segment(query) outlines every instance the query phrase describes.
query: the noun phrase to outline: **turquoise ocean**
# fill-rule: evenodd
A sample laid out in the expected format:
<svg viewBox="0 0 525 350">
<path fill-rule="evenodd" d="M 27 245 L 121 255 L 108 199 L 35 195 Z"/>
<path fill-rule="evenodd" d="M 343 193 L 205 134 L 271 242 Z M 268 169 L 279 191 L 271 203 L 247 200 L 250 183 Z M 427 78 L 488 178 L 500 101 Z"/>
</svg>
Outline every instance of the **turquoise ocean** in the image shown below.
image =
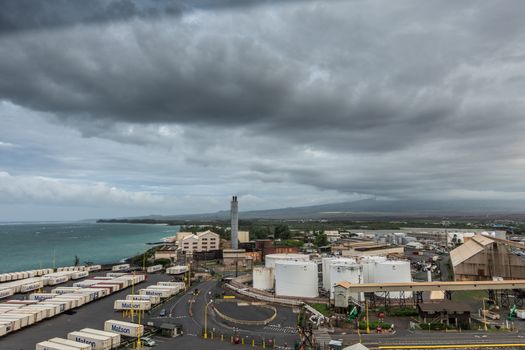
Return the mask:
<svg viewBox="0 0 525 350">
<path fill-rule="evenodd" d="M 139 254 L 152 247 L 145 243 L 152 242 L 159 242 L 165 237 L 173 235 L 179 230 L 179 226 L 173 226 L 138 224 L 94 223 L 2 223 L 0 227 L 0 273 L 49 267 L 53 267 L 53 260 L 56 266 L 70 266 L 74 264 L 75 256 L 79 257 L 80 263 L 91 262 L 98 264 L 117 262 L 123 259 Z"/>
</svg>

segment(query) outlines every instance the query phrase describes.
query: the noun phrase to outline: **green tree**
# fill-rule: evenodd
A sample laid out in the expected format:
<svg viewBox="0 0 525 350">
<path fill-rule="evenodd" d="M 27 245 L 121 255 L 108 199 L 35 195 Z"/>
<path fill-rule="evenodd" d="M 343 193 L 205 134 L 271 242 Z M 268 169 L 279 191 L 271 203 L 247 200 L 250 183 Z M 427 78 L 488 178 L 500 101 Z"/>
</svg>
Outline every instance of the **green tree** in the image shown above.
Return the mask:
<svg viewBox="0 0 525 350">
<path fill-rule="evenodd" d="M 274 230 L 274 238 L 276 239 L 280 239 L 285 240 L 290 239 L 291 235 L 291 233 L 289 228 L 287 225 L 279 224 L 281 225 L 277 225 Z"/>
<path fill-rule="evenodd" d="M 319 247 L 328 245 L 328 242 L 326 234 L 322 233 L 320 233 L 315 236 L 314 243 L 315 246 Z"/>
</svg>

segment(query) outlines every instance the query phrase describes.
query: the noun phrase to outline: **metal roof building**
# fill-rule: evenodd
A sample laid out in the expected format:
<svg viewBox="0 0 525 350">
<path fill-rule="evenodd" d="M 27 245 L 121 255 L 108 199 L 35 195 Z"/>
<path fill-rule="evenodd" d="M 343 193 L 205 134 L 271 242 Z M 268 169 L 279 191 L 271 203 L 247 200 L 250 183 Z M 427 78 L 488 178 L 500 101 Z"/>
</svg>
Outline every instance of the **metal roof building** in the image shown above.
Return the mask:
<svg viewBox="0 0 525 350">
<path fill-rule="evenodd" d="M 514 279 L 525 279 L 525 260 L 515 252 L 518 250 L 525 249 L 525 245 L 518 243 L 486 236 L 478 234 L 460 246 L 450 252 L 450 257 L 455 279 L 457 281 L 493 280 L 493 278 Z"/>
</svg>

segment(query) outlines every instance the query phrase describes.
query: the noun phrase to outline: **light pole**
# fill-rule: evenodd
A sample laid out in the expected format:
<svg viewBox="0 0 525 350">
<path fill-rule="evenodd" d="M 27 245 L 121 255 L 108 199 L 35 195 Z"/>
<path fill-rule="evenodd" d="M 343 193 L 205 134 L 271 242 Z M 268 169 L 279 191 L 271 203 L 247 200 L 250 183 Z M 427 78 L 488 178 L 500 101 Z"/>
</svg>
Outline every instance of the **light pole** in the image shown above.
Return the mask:
<svg viewBox="0 0 525 350">
<path fill-rule="evenodd" d="M 486 299 L 488 298 L 483 298 L 483 309 L 484 331 L 488 331 L 486 316 L 486 310 L 485 303 L 485 299 Z"/>
<path fill-rule="evenodd" d="M 213 301 L 214 300 L 210 300 L 206 305 L 205 307 L 204 314 L 204 339 L 206 339 L 208 338 L 207 331 L 207 313 L 208 307 Z"/>
</svg>

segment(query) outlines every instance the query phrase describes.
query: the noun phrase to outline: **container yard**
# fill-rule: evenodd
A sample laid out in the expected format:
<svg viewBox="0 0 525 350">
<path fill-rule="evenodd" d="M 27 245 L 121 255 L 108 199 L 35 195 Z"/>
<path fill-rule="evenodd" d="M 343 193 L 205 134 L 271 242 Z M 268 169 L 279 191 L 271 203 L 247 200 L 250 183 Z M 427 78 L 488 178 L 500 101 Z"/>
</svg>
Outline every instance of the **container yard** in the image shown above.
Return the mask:
<svg viewBox="0 0 525 350">
<path fill-rule="evenodd" d="M 122 275 L 102 281 L 97 279 L 81 281 L 84 286 L 56 287 L 45 293 L 32 293 L 27 296 L 27 300 L 10 300 L 0 304 L 0 336 L 17 331 L 26 327 L 46 320 L 69 310 L 77 308 L 121 290 L 144 281 L 146 276 L 140 273 L 135 275 Z M 81 271 L 61 271 L 41 277 L 38 281 L 33 280 L 37 277 L 17 281 L 9 282 L 13 291 L 22 292 L 43 288 L 45 284 L 59 277 L 68 277 Z M 151 301 L 133 301 L 124 300 L 128 303 L 149 305 L 136 309 L 147 310 L 151 307 Z"/>
</svg>

